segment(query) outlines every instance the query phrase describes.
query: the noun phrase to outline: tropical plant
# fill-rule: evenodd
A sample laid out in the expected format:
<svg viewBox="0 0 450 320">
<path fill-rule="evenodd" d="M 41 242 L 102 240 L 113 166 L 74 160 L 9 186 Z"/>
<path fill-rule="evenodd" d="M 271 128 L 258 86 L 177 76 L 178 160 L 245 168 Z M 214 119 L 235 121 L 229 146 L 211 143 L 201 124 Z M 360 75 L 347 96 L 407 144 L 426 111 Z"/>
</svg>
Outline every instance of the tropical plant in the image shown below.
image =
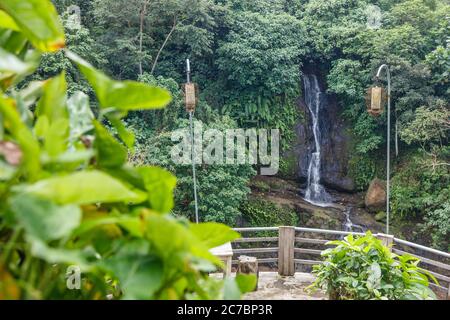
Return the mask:
<svg viewBox="0 0 450 320">
<path fill-rule="evenodd" d="M 378 239 L 368 231 L 365 236 L 354 237 L 350 234 L 342 240 L 331 241 L 326 244 L 334 246 L 322 252 L 322 255 L 325 259 L 323 264 L 314 266 L 313 272 L 317 277 L 314 283 L 308 288 L 313 290 L 319 288 L 326 290 L 331 299 L 347 300 L 351 299 L 366 300 L 372 299 L 379 300 L 425 300 L 436 299 L 435 295 L 429 287 L 429 278 L 437 283 L 436 279 L 428 272 L 418 267 L 419 259 L 407 254 L 399 256 L 395 254 Z"/>
<path fill-rule="evenodd" d="M 131 110 L 162 108 L 170 102 L 170 94 L 164 89 L 132 81 L 115 81 L 66 48 L 64 31 L 53 5 L 48 0 L 0 0 L 0 163 L 0 299 L 60 299 L 65 298 L 88 299 L 186 299 L 239 298 L 242 289 L 252 289 L 255 278 L 243 277 L 221 281 L 209 277 L 208 273 L 222 266 L 221 262 L 209 252 L 211 248 L 235 239 L 239 235 L 224 225 L 212 223 L 196 224 L 168 215 L 173 206 L 173 191 L 177 179 L 168 172 L 156 166 L 133 167 L 127 164 L 127 146 L 132 149 L 135 139 L 120 120 Z M 97 120 L 89 107 L 89 98 L 79 91 L 68 98 L 65 72 L 44 81 L 33 82 L 23 90 L 13 87 L 37 69 L 42 53 L 50 54 L 60 52 L 73 62 L 92 87 L 98 101 L 99 109 Z M 109 132 L 102 123 L 107 119 L 116 130 L 118 139 Z"/>
</svg>

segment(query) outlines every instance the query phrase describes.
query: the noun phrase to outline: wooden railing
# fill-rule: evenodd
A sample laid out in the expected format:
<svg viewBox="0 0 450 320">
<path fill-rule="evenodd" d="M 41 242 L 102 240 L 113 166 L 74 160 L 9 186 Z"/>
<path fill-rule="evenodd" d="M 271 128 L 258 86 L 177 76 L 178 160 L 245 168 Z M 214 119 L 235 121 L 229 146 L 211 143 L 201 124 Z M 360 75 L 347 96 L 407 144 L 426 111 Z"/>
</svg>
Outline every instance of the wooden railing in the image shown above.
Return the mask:
<svg viewBox="0 0 450 320">
<path fill-rule="evenodd" d="M 244 236 L 233 242 L 233 257 L 236 258 L 241 255 L 256 256 L 260 265 L 267 265 L 272 269 L 276 268 L 281 276 L 293 276 L 296 270 L 302 266 L 310 266 L 322 263 L 321 253 L 326 247 L 327 242 L 350 234 L 357 235 L 365 235 L 363 233 L 321 229 L 297 227 L 259 227 L 255 228 L 235 228 L 234 230 L 240 233 Z M 450 298 L 450 254 L 445 252 L 396 238 L 392 235 L 376 234 L 375 236 L 381 240 L 386 245 L 391 247 L 393 252 L 400 255 L 407 253 L 420 259 L 420 267 L 435 276 L 439 280 L 439 285 L 431 283 L 433 287 L 448 299 Z M 233 260 L 233 264 L 237 264 L 237 260 Z"/>
</svg>

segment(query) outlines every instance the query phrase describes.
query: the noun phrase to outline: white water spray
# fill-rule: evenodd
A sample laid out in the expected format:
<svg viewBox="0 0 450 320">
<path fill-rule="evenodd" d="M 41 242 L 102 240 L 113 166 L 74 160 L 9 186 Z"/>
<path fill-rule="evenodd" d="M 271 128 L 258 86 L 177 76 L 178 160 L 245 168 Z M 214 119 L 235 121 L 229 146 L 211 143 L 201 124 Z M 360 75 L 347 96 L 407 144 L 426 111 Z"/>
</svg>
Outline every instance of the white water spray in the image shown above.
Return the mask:
<svg viewBox="0 0 450 320">
<path fill-rule="evenodd" d="M 304 79 L 305 101 L 311 115 L 313 128 L 313 132 L 315 144 L 315 151 L 312 152 L 308 170 L 307 187 L 305 195 L 305 200 L 313 204 L 321 206 L 328 206 L 332 200 L 330 195 L 326 191 L 324 187 L 320 183 L 321 177 L 320 173 L 321 165 L 321 148 L 320 125 L 319 117 L 320 115 L 320 107 L 322 102 L 323 94 L 320 89 L 317 77 L 314 75 L 305 75 Z"/>
</svg>

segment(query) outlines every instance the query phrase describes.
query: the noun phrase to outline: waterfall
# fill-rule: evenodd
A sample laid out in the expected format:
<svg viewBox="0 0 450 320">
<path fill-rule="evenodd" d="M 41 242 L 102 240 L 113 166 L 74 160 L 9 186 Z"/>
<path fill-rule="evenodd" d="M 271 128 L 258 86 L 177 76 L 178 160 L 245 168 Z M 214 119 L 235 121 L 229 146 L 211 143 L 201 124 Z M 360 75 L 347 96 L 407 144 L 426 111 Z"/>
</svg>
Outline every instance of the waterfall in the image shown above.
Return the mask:
<svg viewBox="0 0 450 320">
<path fill-rule="evenodd" d="M 304 88 L 305 102 L 311 114 L 315 150 L 311 153 L 307 176 L 307 186 L 305 196 L 305 200 L 313 204 L 321 206 L 326 206 L 332 201 L 331 197 L 320 183 L 321 177 L 320 173 L 321 169 L 321 135 L 319 116 L 320 118 L 320 108 L 324 99 L 324 95 L 321 91 L 319 85 L 316 75 L 304 75 Z"/>
<path fill-rule="evenodd" d="M 351 207 L 347 207 L 345 211 L 344 209 L 345 221 L 343 225 L 344 229 L 344 231 L 353 232 L 351 231 L 362 232 L 366 232 L 366 228 L 360 225 L 356 224 L 355 225 L 351 219 L 353 208 Z"/>
</svg>

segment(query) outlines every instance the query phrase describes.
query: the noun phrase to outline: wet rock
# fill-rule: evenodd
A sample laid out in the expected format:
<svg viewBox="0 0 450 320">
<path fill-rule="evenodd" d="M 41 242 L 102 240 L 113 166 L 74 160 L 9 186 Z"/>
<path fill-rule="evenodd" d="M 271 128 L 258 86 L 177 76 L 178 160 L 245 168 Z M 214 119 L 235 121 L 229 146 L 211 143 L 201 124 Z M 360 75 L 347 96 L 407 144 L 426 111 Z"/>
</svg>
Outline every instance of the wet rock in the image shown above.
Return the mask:
<svg viewBox="0 0 450 320">
<path fill-rule="evenodd" d="M 378 212 L 375 216 L 375 220 L 377 221 L 380 221 L 381 222 L 386 220 L 386 212 L 382 211 Z"/>
<path fill-rule="evenodd" d="M 378 212 L 384 210 L 386 205 L 386 182 L 375 177 L 371 182 L 365 197 L 365 203 L 366 209 L 372 212 Z"/>
<path fill-rule="evenodd" d="M 322 80 L 319 79 L 322 93 L 321 98 L 319 123 L 321 134 L 321 183 L 327 187 L 340 191 L 349 192 L 355 191 L 355 186 L 354 182 L 349 175 L 349 138 L 345 124 L 340 115 L 341 111 L 334 96 L 325 94 L 326 90 Z M 304 116 L 304 120 L 296 125 L 295 129 L 296 133 L 296 141 L 293 147 L 293 152 L 298 160 L 297 177 L 302 181 L 307 181 L 308 169 L 311 158 L 311 154 L 315 151 L 314 137 L 310 112 L 302 97 L 298 102 L 299 109 Z"/>
</svg>

